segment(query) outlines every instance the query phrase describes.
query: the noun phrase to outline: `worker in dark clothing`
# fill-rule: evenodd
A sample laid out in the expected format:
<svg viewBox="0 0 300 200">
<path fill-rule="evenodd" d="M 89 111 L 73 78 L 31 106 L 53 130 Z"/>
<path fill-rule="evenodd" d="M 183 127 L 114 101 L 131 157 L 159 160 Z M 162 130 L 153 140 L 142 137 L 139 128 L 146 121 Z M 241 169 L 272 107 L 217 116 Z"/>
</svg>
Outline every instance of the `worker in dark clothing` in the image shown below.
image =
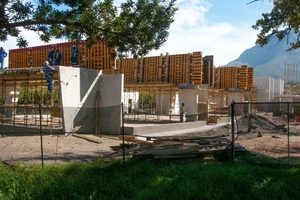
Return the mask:
<svg viewBox="0 0 300 200">
<path fill-rule="evenodd" d="M 185 104 L 183 102 L 180 109 L 180 122 L 185 122 L 186 120 L 186 115 L 185 117 L 186 112 L 185 111 L 185 106 L 184 108 Z"/>
<path fill-rule="evenodd" d="M 52 78 L 49 73 L 51 69 L 52 70 L 56 71 L 54 70 L 57 70 L 51 66 L 50 66 L 48 61 L 45 61 L 45 64 L 43 68 L 43 72 L 44 72 L 47 83 L 48 89 L 48 91 L 52 92 L 54 84 L 54 82 Z"/>
<path fill-rule="evenodd" d="M 72 66 L 74 66 L 78 65 L 78 50 L 75 44 L 74 46 L 73 44 L 72 48 L 72 52 L 71 56 Z"/>
<path fill-rule="evenodd" d="M 55 55 L 55 65 L 57 66 L 61 65 L 62 55 L 57 48 Z"/>
<path fill-rule="evenodd" d="M 51 50 L 48 54 L 48 62 L 51 67 L 52 65 L 56 63 L 54 63 L 55 55 L 55 48 Z"/>
</svg>

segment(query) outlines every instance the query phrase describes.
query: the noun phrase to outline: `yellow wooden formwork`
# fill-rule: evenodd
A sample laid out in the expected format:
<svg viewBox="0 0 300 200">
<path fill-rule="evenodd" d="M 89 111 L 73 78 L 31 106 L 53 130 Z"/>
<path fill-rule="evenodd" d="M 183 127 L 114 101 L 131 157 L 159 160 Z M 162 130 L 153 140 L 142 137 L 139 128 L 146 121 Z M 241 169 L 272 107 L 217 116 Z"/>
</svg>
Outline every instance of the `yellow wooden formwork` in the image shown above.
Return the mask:
<svg viewBox="0 0 300 200">
<path fill-rule="evenodd" d="M 214 88 L 220 88 L 220 67 L 216 68 L 214 68 Z"/>
<path fill-rule="evenodd" d="M 236 69 L 238 70 L 237 77 L 237 88 L 245 90 L 247 90 L 248 83 L 247 78 L 248 80 L 248 66 L 244 65 L 241 66 Z"/>
<path fill-rule="evenodd" d="M 141 58 L 137 58 L 135 61 L 135 66 L 134 77 L 134 81 L 135 85 L 137 83 L 142 83 L 143 81 L 143 59 Z"/>
<path fill-rule="evenodd" d="M 48 53 L 55 48 L 59 50 L 62 55 L 62 59 L 61 66 L 72 66 L 71 58 L 72 50 L 72 46 L 75 45 L 78 49 L 78 65 L 85 68 L 92 69 L 97 69 L 102 70 L 106 73 L 113 73 L 115 67 L 114 60 L 111 56 L 115 49 L 107 47 L 103 41 L 100 41 L 92 46 L 93 47 L 88 48 L 86 41 L 82 41 L 78 42 L 67 42 L 55 44 L 32 47 L 20 49 L 14 49 L 9 51 L 9 68 L 17 68 L 38 67 L 42 67 L 47 59 L 48 61 Z"/>
<path fill-rule="evenodd" d="M 186 76 L 185 76 L 188 70 L 188 55 L 186 54 L 179 54 L 175 55 L 169 55 L 169 82 L 175 83 L 177 84 L 182 83 L 186 83 Z"/>
<path fill-rule="evenodd" d="M 168 74 L 169 68 L 168 69 L 169 63 L 169 59 L 168 61 L 167 56 L 161 56 L 161 71 L 160 78 L 160 82 L 165 83 L 169 82 L 168 81 L 169 73 Z"/>
<path fill-rule="evenodd" d="M 248 70 L 247 87 L 248 90 L 252 90 L 252 89 L 254 86 L 254 68 L 249 67 Z"/>
<path fill-rule="evenodd" d="M 144 83 L 158 83 L 158 75 L 159 60 L 159 56 L 153 56 L 149 57 L 144 57 L 143 60 L 144 70 L 143 77 Z"/>
<path fill-rule="evenodd" d="M 189 83 L 195 85 L 201 85 L 203 81 L 203 65 L 202 52 L 200 51 L 198 52 L 194 52 L 190 55 L 191 57 L 190 69 L 189 74 Z"/>
<path fill-rule="evenodd" d="M 135 59 L 129 58 L 131 59 L 123 59 L 117 60 L 117 65 L 120 73 L 123 74 L 124 74 L 124 82 L 125 84 L 129 84 L 134 82 L 135 74 Z"/>
</svg>

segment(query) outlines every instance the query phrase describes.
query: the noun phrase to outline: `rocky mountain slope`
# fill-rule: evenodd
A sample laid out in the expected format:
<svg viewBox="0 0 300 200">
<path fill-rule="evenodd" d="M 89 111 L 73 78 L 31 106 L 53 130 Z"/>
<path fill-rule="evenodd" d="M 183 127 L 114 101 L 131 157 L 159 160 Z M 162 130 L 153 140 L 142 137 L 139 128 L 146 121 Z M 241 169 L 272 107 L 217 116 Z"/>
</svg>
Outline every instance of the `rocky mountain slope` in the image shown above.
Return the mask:
<svg viewBox="0 0 300 200">
<path fill-rule="evenodd" d="M 237 59 L 230 62 L 225 66 L 238 66 L 244 64 L 246 64 L 251 67 L 254 67 L 255 75 L 259 77 L 269 76 L 277 79 L 281 79 L 285 80 L 285 68 L 289 74 L 287 77 L 291 82 L 294 78 L 295 72 L 292 71 L 295 65 L 297 68 L 297 80 L 300 81 L 300 49 L 295 50 L 287 52 L 288 46 L 289 41 L 295 41 L 297 36 L 296 34 L 290 34 L 288 40 L 286 38 L 280 42 L 276 37 L 271 40 L 271 42 L 263 47 L 256 45 L 244 51 Z"/>
</svg>

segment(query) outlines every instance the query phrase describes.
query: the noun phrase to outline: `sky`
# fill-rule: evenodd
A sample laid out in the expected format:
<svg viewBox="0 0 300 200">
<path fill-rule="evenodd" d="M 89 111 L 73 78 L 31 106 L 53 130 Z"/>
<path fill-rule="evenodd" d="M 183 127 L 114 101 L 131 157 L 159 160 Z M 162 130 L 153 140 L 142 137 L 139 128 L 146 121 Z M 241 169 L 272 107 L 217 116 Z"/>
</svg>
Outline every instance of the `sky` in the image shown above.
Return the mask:
<svg viewBox="0 0 300 200">
<path fill-rule="evenodd" d="M 243 51 L 252 47 L 255 45 L 256 35 L 260 32 L 250 27 L 255 24 L 256 20 L 260 19 L 263 13 L 269 13 L 273 7 L 273 3 L 268 0 L 261 0 L 251 3 L 254 0 L 177 0 L 175 5 L 179 9 L 175 16 L 175 22 L 172 23 L 169 32 L 169 37 L 166 43 L 158 50 L 150 52 L 147 56 L 157 56 L 168 52 L 170 55 L 190 53 L 197 51 L 201 51 L 203 56 L 214 55 L 214 66 L 220 66 L 224 65 L 238 58 Z M 66 42 L 66 40 L 52 40 L 48 43 L 44 43 L 38 39 L 38 35 L 32 32 L 22 32 L 23 36 L 28 40 L 29 47 Z M 17 49 L 15 38 L 9 38 L 9 40 L 0 44 L 8 53 L 10 49 Z M 8 57 L 6 57 L 4 66 L 8 66 Z"/>
</svg>

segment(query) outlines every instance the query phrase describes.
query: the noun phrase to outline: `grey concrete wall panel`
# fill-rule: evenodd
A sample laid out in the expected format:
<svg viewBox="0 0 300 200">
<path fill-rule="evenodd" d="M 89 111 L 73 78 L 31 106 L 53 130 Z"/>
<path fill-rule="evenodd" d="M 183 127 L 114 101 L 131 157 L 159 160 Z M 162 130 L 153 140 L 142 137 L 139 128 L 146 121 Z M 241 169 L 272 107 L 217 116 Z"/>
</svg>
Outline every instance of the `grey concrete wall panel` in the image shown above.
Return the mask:
<svg viewBox="0 0 300 200">
<path fill-rule="evenodd" d="M 96 124 L 99 123 L 100 129 L 100 133 L 103 131 L 110 134 L 119 134 L 121 125 L 121 98 L 123 90 L 123 75 L 103 75 L 101 71 L 81 68 L 60 67 L 61 97 L 63 116 L 64 132 L 71 132 L 76 126 L 80 126 L 77 132 L 95 132 Z M 96 116 L 96 105 L 99 104 L 99 112 Z M 97 101 L 97 93 L 99 93 L 98 104 Z M 97 123 L 95 119 L 100 119 Z M 116 105 L 119 109 L 115 109 Z"/>
<path fill-rule="evenodd" d="M 104 74 L 101 76 L 100 91 L 100 112 L 101 110 L 100 119 L 100 132 L 106 134 L 120 134 L 121 129 L 122 125 L 122 110 L 121 103 L 122 105 L 123 87 L 124 89 L 123 81 L 124 77 L 123 74 L 118 74 L 112 75 L 108 74 Z"/>
</svg>

